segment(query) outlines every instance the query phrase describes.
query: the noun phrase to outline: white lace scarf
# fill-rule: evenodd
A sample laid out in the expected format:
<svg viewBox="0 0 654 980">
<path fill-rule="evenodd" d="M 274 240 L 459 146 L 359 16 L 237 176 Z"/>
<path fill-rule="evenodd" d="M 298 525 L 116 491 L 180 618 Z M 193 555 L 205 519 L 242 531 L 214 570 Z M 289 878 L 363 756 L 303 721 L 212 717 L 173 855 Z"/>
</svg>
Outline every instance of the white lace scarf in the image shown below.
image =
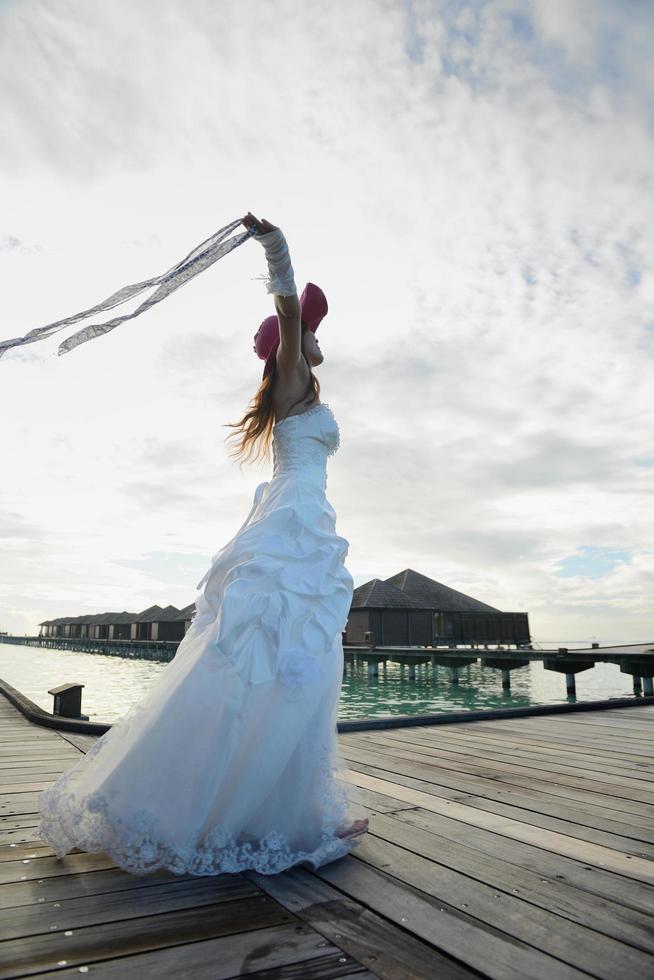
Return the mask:
<svg viewBox="0 0 654 980">
<path fill-rule="evenodd" d="M 89 325 L 70 336 L 58 346 L 58 352 L 60 356 L 91 339 L 104 335 L 126 320 L 132 319 L 162 300 L 255 234 L 255 227 L 239 234 L 228 237 L 243 221 L 238 218 L 222 228 L 194 249 L 183 259 L 163 274 L 139 283 L 123 287 L 102 302 L 87 310 L 32 330 L 23 337 L 0 341 L 0 358 L 7 350 L 44 339 L 69 325 L 115 307 L 154 286 L 159 287 L 151 296 L 140 304 L 134 312 L 113 318 L 103 323 Z"/>
</svg>

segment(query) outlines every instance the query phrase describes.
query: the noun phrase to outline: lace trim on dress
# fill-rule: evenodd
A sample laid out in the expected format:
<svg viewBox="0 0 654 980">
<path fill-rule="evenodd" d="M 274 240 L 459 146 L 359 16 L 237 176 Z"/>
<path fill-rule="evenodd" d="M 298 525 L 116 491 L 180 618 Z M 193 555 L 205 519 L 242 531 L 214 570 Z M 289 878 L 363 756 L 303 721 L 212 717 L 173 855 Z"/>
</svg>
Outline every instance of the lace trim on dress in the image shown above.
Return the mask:
<svg viewBox="0 0 654 980">
<path fill-rule="evenodd" d="M 177 875 L 215 875 L 253 869 L 263 874 L 276 874 L 303 861 L 318 867 L 346 854 L 360 842 L 360 837 L 340 838 L 336 830 L 346 823 L 349 799 L 346 789 L 334 778 L 335 768 L 330 751 L 323 749 L 316 760 L 315 772 L 322 815 L 321 830 L 313 851 L 298 849 L 279 826 L 258 839 L 248 834 L 231 835 L 219 826 L 200 839 L 198 834 L 178 835 L 164 832 L 155 814 L 146 808 L 141 808 L 126 816 L 111 812 L 109 798 L 99 790 L 80 798 L 71 784 L 75 774 L 100 752 L 118 733 L 125 734 L 139 723 L 144 706 L 137 704 L 92 746 L 88 754 L 39 796 L 39 836 L 53 847 L 59 859 L 75 847 L 88 852 L 106 854 L 121 868 L 137 875 L 145 875 L 164 868 Z"/>
<path fill-rule="evenodd" d="M 331 416 L 335 426 L 337 438 L 334 446 L 326 453 L 326 457 L 328 458 L 334 455 L 340 447 L 340 430 L 333 411 L 327 402 L 322 402 L 303 412 L 285 418 L 274 424 L 273 429 L 273 433 L 280 426 L 295 419 L 303 418 L 312 415 L 324 407 Z M 286 449 L 286 455 L 288 456 L 290 450 Z"/>
<path fill-rule="evenodd" d="M 327 458 L 331 457 L 336 453 L 340 446 L 340 430 L 337 422 L 335 418 L 332 413 L 332 416 L 336 430 L 336 442 L 334 446 L 329 450 L 327 454 Z"/>
</svg>

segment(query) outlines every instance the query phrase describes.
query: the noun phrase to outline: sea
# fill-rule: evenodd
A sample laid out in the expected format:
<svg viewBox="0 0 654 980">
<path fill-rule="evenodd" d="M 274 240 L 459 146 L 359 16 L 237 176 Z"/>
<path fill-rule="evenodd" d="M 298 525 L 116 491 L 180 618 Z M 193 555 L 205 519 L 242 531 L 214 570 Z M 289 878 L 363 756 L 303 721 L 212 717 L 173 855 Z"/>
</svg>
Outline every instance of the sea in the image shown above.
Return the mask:
<svg viewBox="0 0 654 980">
<path fill-rule="evenodd" d="M 458 686 L 452 683 L 449 669 L 428 664 L 417 667 L 413 678 L 398 664 L 379 665 L 379 676 L 369 676 L 366 664 L 345 662 L 338 715 L 339 719 L 361 719 L 393 715 L 405 715 L 590 701 L 634 696 L 632 676 L 621 673 L 618 664 L 602 663 L 576 674 L 576 696 L 569 696 L 566 691 L 565 675 L 546 670 L 540 661 L 511 671 L 511 690 L 503 692 L 500 671 L 476 663 L 460 668 Z M 53 696 L 47 691 L 64 683 L 83 683 L 82 711 L 91 721 L 111 723 L 122 717 L 133 704 L 142 700 L 168 664 L 101 654 L 0 643 L 0 677 L 48 712 L 53 710 Z M 549 650 L 564 646 L 574 649 L 570 642 L 547 643 Z"/>
</svg>

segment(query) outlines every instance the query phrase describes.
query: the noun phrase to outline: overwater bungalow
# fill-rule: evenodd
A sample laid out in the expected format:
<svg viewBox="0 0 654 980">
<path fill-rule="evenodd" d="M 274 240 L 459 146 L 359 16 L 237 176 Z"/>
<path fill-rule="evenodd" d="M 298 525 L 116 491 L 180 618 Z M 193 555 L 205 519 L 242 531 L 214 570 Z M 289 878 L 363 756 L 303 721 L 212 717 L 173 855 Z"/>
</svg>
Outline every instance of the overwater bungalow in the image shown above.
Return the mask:
<svg viewBox="0 0 654 980">
<path fill-rule="evenodd" d="M 61 617 L 40 623 L 40 637 L 54 637 L 94 639 L 130 639 L 130 624 L 139 614 L 130 612 L 109 613 L 89 614 L 72 617 Z"/>
<path fill-rule="evenodd" d="M 181 610 L 171 605 L 164 608 L 154 605 L 137 616 L 131 623 L 131 639 L 142 640 L 177 641 L 182 639 L 185 633 L 184 621 L 179 619 Z"/>
<path fill-rule="evenodd" d="M 180 611 L 178 619 L 184 623 L 184 634 L 187 632 L 196 610 L 195 603 L 192 603 Z"/>
<path fill-rule="evenodd" d="M 504 612 L 408 568 L 384 580 L 375 578 L 355 589 L 345 632 L 345 642 L 349 645 L 408 646 L 429 646 L 479 643 L 524 645 L 531 642 L 527 612 Z"/>
<path fill-rule="evenodd" d="M 40 637 L 75 638 L 107 640 L 180 640 L 185 633 L 184 620 L 179 620 L 180 610 L 171 605 L 164 608 L 155 605 L 139 613 L 123 611 L 81 615 L 74 617 L 61 617 L 40 623 Z M 187 614 L 190 607 L 183 611 Z"/>
<path fill-rule="evenodd" d="M 375 578 L 355 589 L 343 639 L 345 645 L 420 646 L 490 644 L 528 645 L 531 639 L 527 612 L 505 612 L 408 568 L 384 580 Z M 180 641 L 187 631 L 195 613 L 195 603 L 180 609 L 170 605 L 164 607 L 154 605 L 140 613 L 114 612 L 49 620 L 40 623 L 40 636 L 51 637 L 154 641 Z"/>
</svg>

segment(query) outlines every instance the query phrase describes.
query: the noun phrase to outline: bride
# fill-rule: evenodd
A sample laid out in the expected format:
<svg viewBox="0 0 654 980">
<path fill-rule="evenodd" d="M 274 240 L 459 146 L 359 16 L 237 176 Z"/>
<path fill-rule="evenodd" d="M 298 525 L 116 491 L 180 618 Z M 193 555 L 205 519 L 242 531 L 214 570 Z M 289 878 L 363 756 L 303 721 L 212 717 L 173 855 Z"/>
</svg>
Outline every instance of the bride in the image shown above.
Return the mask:
<svg viewBox="0 0 654 980">
<path fill-rule="evenodd" d="M 353 580 L 344 563 L 350 544 L 335 532 L 336 515 L 326 496 L 326 464 L 341 442 L 338 425 L 328 404 L 319 400 L 320 386 L 311 369 L 324 361 L 315 333 L 328 308 L 323 291 L 309 282 L 299 300 L 286 239 L 280 229 L 248 212 L 241 222 L 265 249 L 269 275 L 266 290 L 273 295 L 276 313 L 264 320 L 255 336 L 254 350 L 265 363 L 261 384 L 241 422 L 230 426 L 241 433 L 237 456 L 273 446 L 272 478 L 257 485 L 251 509 L 239 531 L 214 557 L 198 588 L 195 616 L 174 657 L 145 696 L 39 797 L 39 835 L 61 857 L 73 849 L 106 853 L 121 868 L 138 875 L 164 868 L 178 875 L 214 875 L 251 869 L 272 875 L 299 863 L 315 868 L 339 858 L 358 844 L 369 826 L 363 810 L 346 791 L 336 725 L 343 666 L 342 634 L 352 599 Z"/>
</svg>

